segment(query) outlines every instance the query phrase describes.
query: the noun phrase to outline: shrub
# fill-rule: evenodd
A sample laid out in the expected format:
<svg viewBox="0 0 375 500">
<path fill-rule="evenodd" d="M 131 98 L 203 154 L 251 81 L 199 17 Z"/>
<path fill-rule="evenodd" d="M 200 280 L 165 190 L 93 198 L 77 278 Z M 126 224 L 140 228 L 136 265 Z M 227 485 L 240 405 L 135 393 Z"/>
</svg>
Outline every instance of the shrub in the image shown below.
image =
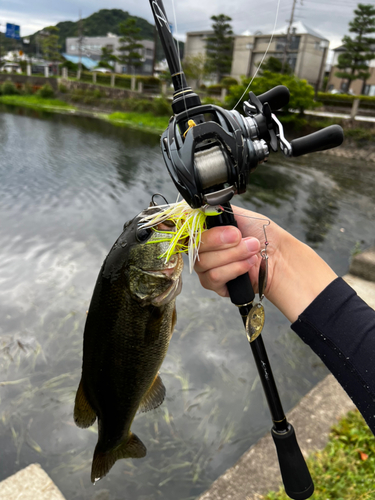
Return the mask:
<svg viewBox="0 0 375 500">
<path fill-rule="evenodd" d="M 62 84 L 59 84 L 58 88 L 59 92 L 63 93 L 67 93 L 68 90 L 66 85 Z"/>
<path fill-rule="evenodd" d="M 7 81 L 3 83 L 1 87 L 1 91 L 2 95 L 14 95 L 19 94 L 19 92 L 16 87 L 12 82 L 8 81 Z"/>
<path fill-rule="evenodd" d="M 264 71 L 263 75 L 254 79 L 251 86 L 246 92 L 246 94 L 242 97 L 241 102 L 248 99 L 248 91 L 253 91 L 256 96 L 260 95 L 278 85 L 284 85 L 290 90 L 290 99 L 288 107 L 292 109 L 297 110 L 302 114 L 305 109 L 313 108 L 317 105 L 314 100 L 314 88 L 304 80 L 298 78 L 293 75 L 274 73 L 268 71 Z M 238 102 L 246 88 L 250 80 L 249 78 L 244 78 L 241 85 L 232 86 L 227 97 L 227 104 L 232 108 Z"/>
<path fill-rule="evenodd" d="M 144 85 L 151 86 L 158 86 L 160 83 L 160 79 L 156 77 L 150 76 L 137 76 L 136 78 L 138 82 L 139 81 L 143 82 Z"/>
<path fill-rule="evenodd" d="M 220 95 L 223 87 L 221 84 L 215 84 L 207 87 L 207 90 L 209 94 Z"/>
<path fill-rule="evenodd" d="M 38 95 L 43 98 L 50 98 L 54 97 L 54 92 L 52 88 L 49 84 L 46 84 L 42 86 L 38 92 Z"/>
<path fill-rule="evenodd" d="M 26 83 L 24 86 L 23 91 L 25 95 L 32 95 L 34 92 L 33 87 L 30 83 Z"/>
<path fill-rule="evenodd" d="M 238 82 L 236 78 L 230 77 L 224 77 L 223 79 L 222 77 L 221 83 L 220 81 L 221 86 L 226 88 L 229 89 L 229 87 L 234 85 L 238 85 Z"/>
<path fill-rule="evenodd" d="M 146 99 L 138 99 L 130 98 L 126 100 L 126 101 L 128 108 L 126 108 L 130 111 L 133 111 L 141 113 L 144 112 L 150 112 L 152 105 L 151 101 Z"/>
<path fill-rule="evenodd" d="M 172 113 L 171 103 L 166 99 L 162 97 L 158 98 L 155 98 L 152 102 L 152 109 L 153 113 L 157 116 L 170 116 Z"/>
</svg>

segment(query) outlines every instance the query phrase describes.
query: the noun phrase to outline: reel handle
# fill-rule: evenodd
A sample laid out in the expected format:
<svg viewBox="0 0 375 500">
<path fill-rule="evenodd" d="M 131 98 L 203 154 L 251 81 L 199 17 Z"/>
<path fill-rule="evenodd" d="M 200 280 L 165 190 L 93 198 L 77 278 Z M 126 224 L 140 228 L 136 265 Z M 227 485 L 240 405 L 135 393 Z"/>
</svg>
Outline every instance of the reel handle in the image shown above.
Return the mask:
<svg viewBox="0 0 375 500">
<path fill-rule="evenodd" d="M 297 157 L 308 153 L 326 150 L 329 149 L 334 148 L 342 144 L 344 138 L 342 126 L 337 125 L 332 125 L 318 131 L 297 139 L 291 140 L 292 154 L 293 157 Z"/>
<path fill-rule="evenodd" d="M 314 484 L 307 466 L 298 444 L 293 426 L 289 423 L 289 430 L 285 433 L 280 433 L 272 427 L 271 432 L 276 447 L 280 469 L 284 485 L 285 491 L 289 497 L 295 500 L 304 500 L 310 498 L 314 491 Z"/>
<path fill-rule="evenodd" d="M 263 105 L 267 101 L 272 111 L 278 110 L 288 105 L 290 97 L 290 93 L 288 88 L 282 85 L 279 85 L 262 94 L 257 96 L 257 97 Z"/>
<path fill-rule="evenodd" d="M 248 273 L 246 273 L 228 282 L 227 285 L 229 291 L 231 302 L 237 306 L 248 304 L 254 300 L 255 295 Z M 232 211 L 230 203 L 226 203 L 222 205 L 231 212 L 224 211 L 221 215 L 209 217 L 206 220 L 208 228 L 219 226 L 224 226 L 231 225 L 238 227 Z"/>
</svg>

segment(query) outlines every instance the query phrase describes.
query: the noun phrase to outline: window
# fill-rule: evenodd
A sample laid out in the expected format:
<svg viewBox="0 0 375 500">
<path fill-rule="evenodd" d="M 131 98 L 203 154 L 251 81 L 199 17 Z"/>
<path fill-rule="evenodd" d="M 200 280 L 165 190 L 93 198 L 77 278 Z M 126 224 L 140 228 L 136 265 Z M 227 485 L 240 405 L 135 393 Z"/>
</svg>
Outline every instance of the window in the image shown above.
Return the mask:
<svg viewBox="0 0 375 500">
<path fill-rule="evenodd" d="M 375 85 L 365 85 L 364 90 L 364 95 L 371 96 L 375 96 Z"/>
<path fill-rule="evenodd" d="M 153 57 L 153 50 L 149 48 L 147 48 L 146 51 L 146 55 L 151 57 L 152 55 Z"/>
<path fill-rule="evenodd" d="M 284 50 L 284 49 L 286 42 L 286 37 L 278 37 L 276 41 L 276 50 Z"/>
<path fill-rule="evenodd" d="M 298 50 L 299 48 L 300 40 L 300 36 L 293 36 L 291 37 L 290 46 L 290 50 Z"/>
<path fill-rule="evenodd" d="M 108 50 L 113 51 L 114 49 L 114 45 L 112 44 L 107 44 L 106 47 Z"/>
<path fill-rule="evenodd" d="M 75 45 L 71 45 L 70 48 L 70 50 L 74 50 L 72 51 L 76 50 L 76 49 Z"/>
</svg>

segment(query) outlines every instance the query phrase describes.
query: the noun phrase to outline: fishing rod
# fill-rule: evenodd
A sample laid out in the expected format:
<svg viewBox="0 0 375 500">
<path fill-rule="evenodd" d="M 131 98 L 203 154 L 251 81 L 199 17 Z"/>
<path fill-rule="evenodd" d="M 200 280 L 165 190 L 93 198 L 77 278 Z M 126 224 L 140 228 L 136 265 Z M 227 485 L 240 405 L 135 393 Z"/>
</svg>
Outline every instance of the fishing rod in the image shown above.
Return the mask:
<svg viewBox="0 0 375 500">
<path fill-rule="evenodd" d="M 333 125 L 303 137 L 287 142 L 282 125 L 273 112 L 287 105 L 290 97 L 289 90 L 284 86 L 278 86 L 259 96 L 249 91 L 249 99 L 244 104 L 244 116 L 235 110 L 229 111 L 211 104 L 202 105 L 200 98 L 188 85 L 180 61 L 162 0 L 149 0 L 172 78 L 174 90 L 172 105 L 173 115 L 161 138 L 162 155 L 170 175 L 179 192 L 192 208 L 199 208 L 205 205 L 220 206 L 225 209 L 221 214 L 206 218 L 208 227 L 237 224 L 231 209 L 230 201 L 234 195 L 244 193 L 249 182 L 249 176 L 259 164 L 267 160 L 270 150 L 276 152 L 279 146 L 286 157 L 294 157 L 339 146 L 343 140 L 343 132 L 341 126 Z M 314 484 L 296 439 L 294 428 L 286 419 L 261 333 L 264 321 L 261 304 L 252 305 L 255 295 L 247 273 L 227 283 L 231 301 L 237 306 L 242 317 L 273 421 L 271 432 L 276 448 L 282 478 L 287 495 L 294 500 L 305 500 L 313 494 Z M 267 273 L 267 253 L 263 253 L 259 279 L 260 299 L 266 287 Z"/>
</svg>

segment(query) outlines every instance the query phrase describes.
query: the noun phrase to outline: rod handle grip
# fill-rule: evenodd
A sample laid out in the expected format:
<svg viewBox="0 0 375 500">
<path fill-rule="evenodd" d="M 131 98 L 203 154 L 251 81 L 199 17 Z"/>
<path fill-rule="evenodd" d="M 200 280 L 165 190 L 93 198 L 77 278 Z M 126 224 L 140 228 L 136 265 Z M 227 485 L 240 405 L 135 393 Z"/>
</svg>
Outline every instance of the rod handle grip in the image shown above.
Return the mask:
<svg viewBox="0 0 375 500">
<path fill-rule="evenodd" d="M 285 433 L 277 432 L 275 428 L 272 428 L 271 433 L 276 447 L 280 469 L 285 490 L 288 496 L 294 500 L 304 500 L 310 498 L 314 491 L 314 485 L 305 461 L 298 444 L 293 426 L 288 424 L 289 430 Z"/>
<path fill-rule="evenodd" d="M 227 285 L 230 297 L 232 303 L 238 306 L 248 304 L 254 300 L 255 294 L 248 273 L 246 273 L 228 282 Z M 210 216 L 206 218 L 207 227 L 209 228 L 217 226 L 231 225 L 238 227 L 229 203 L 225 203 L 224 205 L 230 212 L 226 211 L 219 215 L 215 216 Z"/>
</svg>

